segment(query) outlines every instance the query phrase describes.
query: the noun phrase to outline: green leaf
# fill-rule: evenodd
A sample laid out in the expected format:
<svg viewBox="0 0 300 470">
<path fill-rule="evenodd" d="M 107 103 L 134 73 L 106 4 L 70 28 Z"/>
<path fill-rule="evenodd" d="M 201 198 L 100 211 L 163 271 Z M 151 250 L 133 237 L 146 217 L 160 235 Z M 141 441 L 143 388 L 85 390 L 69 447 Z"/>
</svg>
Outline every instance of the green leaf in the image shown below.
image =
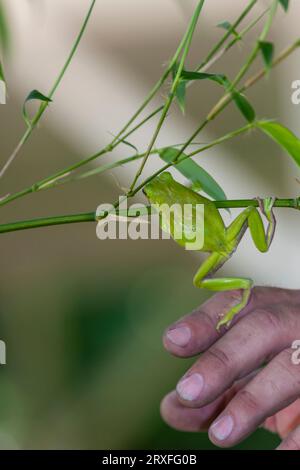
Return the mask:
<svg viewBox="0 0 300 470">
<path fill-rule="evenodd" d="M 239 34 L 233 26 L 229 21 L 223 21 L 216 26 L 223 29 L 226 29 L 224 30 L 228 31 L 232 32 L 233 35 L 240 40 L 241 40 L 241 36 Z"/>
<path fill-rule="evenodd" d="M 23 116 L 25 121 L 28 126 L 31 126 L 32 121 L 29 116 L 27 112 L 26 106 L 29 101 L 37 100 L 43 102 L 48 103 L 52 102 L 52 100 L 44 95 L 40 92 L 38 90 L 34 90 L 32 91 L 31 91 L 25 100 L 23 107 Z"/>
<path fill-rule="evenodd" d="M 7 51 L 9 47 L 10 43 L 10 39 L 9 30 L 8 30 L 6 17 L 2 3 L 1 1 L 0 4 L 0 44 L 3 50 L 3 51 Z"/>
<path fill-rule="evenodd" d="M 4 74 L 2 65 L 0 60 L 0 104 L 5 104 L 6 102 L 6 83 Z"/>
<path fill-rule="evenodd" d="M 182 78 L 181 79 L 175 93 L 175 94 L 178 104 L 183 114 L 185 113 L 186 95 L 186 85 L 187 85 L 186 81 Z M 172 72 L 173 80 L 174 80 L 176 76 L 178 68 L 178 64 L 177 63 L 173 65 Z"/>
<path fill-rule="evenodd" d="M 282 6 L 285 11 L 287 12 L 289 7 L 289 0 L 279 0 L 279 2 Z"/>
<path fill-rule="evenodd" d="M 262 55 L 266 68 L 267 71 L 269 71 L 271 67 L 273 62 L 274 52 L 274 47 L 273 43 L 264 41 L 259 41 L 259 45 Z"/>
<path fill-rule="evenodd" d="M 233 100 L 240 111 L 248 122 L 252 122 L 255 120 L 256 114 L 254 109 L 246 97 L 237 90 L 233 88 L 231 83 L 224 74 L 214 74 L 195 72 L 183 71 L 182 76 L 186 81 L 208 79 L 213 81 L 224 87 L 228 93 L 231 93 Z"/>
<path fill-rule="evenodd" d="M 227 200 L 226 196 L 223 190 L 217 182 L 201 167 L 194 161 L 190 158 L 187 158 L 186 154 L 181 154 L 178 160 L 178 162 L 174 167 L 183 175 L 190 180 L 194 188 L 198 188 L 196 189 L 202 188 L 205 193 L 211 197 L 216 200 Z M 171 147 L 170 147 L 160 151 L 159 156 L 167 163 L 173 163 L 180 151 Z"/>
<path fill-rule="evenodd" d="M 185 113 L 186 92 L 186 84 L 187 84 L 185 80 L 181 80 L 177 88 L 176 93 L 176 97 L 180 108 L 183 114 Z"/>
<path fill-rule="evenodd" d="M 181 77 L 187 81 L 199 80 L 203 80 L 208 79 L 213 81 L 223 86 L 225 86 L 228 82 L 228 80 L 225 75 L 221 74 L 215 74 L 196 72 L 191 71 L 187 71 L 183 70 Z"/>
<path fill-rule="evenodd" d="M 138 154 L 138 150 L 136 146 L 127 140 L 126 140 L 123 138 L 117 138 L 117 141 L 124 144 L 125 145 L 133 149 L 136 153 L 137 154 Z M 111 134 L 112 136 L 116 138 L 117 137 L 113 134 Z"/>
<path fill-rule="evenodd" d="M 300 166 L 300 139 L 293 133 L 290 130 L 279 123 L 270 121 L 260 121 L 255 124 L 262 130 L 262 131 L 270 137 L 280 146 L 291 156 L 298 166 Z"/>
<path fill-rule="evenodd" d="M 121 142 L 125 145 L 133 149 L 136 153 L 137 154 L 138 154 L 138 150 L 136 146 L 130 142 L 124 139 L 120 139 Z"/>
<path fill-rule="evenodd" d="M 244 95 L 239 92 L 235 90 L 231 91 L 234 102 L 243 115 L 248 122 L 252 122 L 256 119 L 256 114 L 254 109 L 248 100 Z"/>
</svg>

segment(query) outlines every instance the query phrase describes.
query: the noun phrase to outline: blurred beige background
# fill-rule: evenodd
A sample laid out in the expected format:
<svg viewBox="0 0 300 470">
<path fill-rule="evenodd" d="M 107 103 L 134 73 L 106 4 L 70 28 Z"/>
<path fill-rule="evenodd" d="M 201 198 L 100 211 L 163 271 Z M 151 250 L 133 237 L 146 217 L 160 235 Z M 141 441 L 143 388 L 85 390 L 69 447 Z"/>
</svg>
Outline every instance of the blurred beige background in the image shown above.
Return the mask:
<svg viewBox="0 0 300 470">
<path fill-rule="evenodd" d="M 201 302 L 204 294 L 191 287 L 192 277 L 202 256 L 186 253 L 171 242 L 97 241 L 93 224 L 59 227 L 1 236 L 0 304 L 2 335 L 8 344 L 8 362 L 2 387 L 9 405 L 4 408 L 0 438 L 3 446 L 29 447 L 128 448 L 132 446 L 157 446 L 154 436 L 159 434 L 158 404 L 163 394 L 171 388 L 187 365 L 168 357 L 162 350 L 160 334 L 169 323 Z M 3 195 L 21 188 L 94 152 L 106 144 L 133 113 L 162 71 L 162 67 L 175 50 L 196 2 L 191 0 L 114 0 L 99 0 L 87 32 L 76 56 L 39 128 L 1 184 Z M 9 94 L 8 105 L 1 106 L 0 159 L 4 162 L 24 129 L 21 113 L 23 99 L 34 87 L 47 94 L 71 47 L 89 3 L 82 0 L 2 0 L 7 12 L 12 39 L 11 51 L 5 62 Z M 203 154 L 198 160 L 221 184 L 229 199 L 269 195 L 292 197 L 299 195 L 298 170 L 272 142 L 256 132 Z M 277 210 L 278 228 L 272 249 L 265 256 L 257 253 L 247 235 L 235 257 L 223 269 L 224 273 L 250 276 L 258 283 L 299 288 L 298 271 L 299 262 L 298 239 L 300 220 L 297 211 Z M 119 194 L 116 178 L 122 186 L 128 186 L 137 168 L 135 163 L 106 175 L 29 197 L 1 210 L 1 221 L 95 210 L 100 203 L 114 201 Z M 291 103 L 291 82 L 299 78 L 300 53 L 296 52 L 291 58 L 248 93 L 261 118 L 277 118 L 300 135 L 300 108 Z M 191 133 L 221 94 L 212 83 L 190 88 L 185 118 L 175 106 L 159 139 L 161 145 L 182 141 Z M 247 2 L 214 0 L 205 5 L 189 60 L 189 66 L 198 64 L 222 32 L 215 25 L 224 20 L 233 20 Z M 276 44 L 277 52 L 298 37 L 299 2 L 292 1 L 288 15 L 279 12 L 270 37 Z M 212 69 L 232 77 L 250 50 L 260 26 L 247 36 L 244 44 L 236 47 Z M 242 125 L 242 119 L 234 107 L 230 107 L 198 140 L 208 141 Z M 149 126 L 131 139 L 141 150 L 146 147 L 153 126 Z M 93 360 L 86 376 L 86 365 L 78 372 L 76 354 L 86 354 L 86 347 Z M 120 147 L 103 161 L 115 160 L 129 154 L 128 149 Z M 146 169 L 146 175 L 159 165 L 158 159 L 151 159 Z M 252 15 L 258 14 L 269 2 L 261 0 Z M 164 442 L 171 447 L 177 442 L 174 432 Z M 83 340 L 85 328 L 96 335 Z M 104 347 L 94 350 L 87 345 L 95 343 Z M 186 446 L 199 441 L 186 437 Z M 262 66 L 258 61 L 253 71 Z"/>
<path fill-rule="evenodd" d="M 175 48 L 196 2 L 189 0 L 155 0 L 151 2 L 132 0 L 107 1 L 98 2 L 87 34 L 43 124 L 65 140 L 80 155 L 89 154 L 110 139 L 110 134 L 118 130 L 141 102 Z M 46 93 L 65 58 L 85 11 L 87 3 L 80 0 L 53 0 L 25 1 L 10 0 L 7 4 L 13 28 L 14 51 L 11 64 L 9 94 L 21 100 L 29 90 L 36 88 Z M 204 167 L 213 173 L 222 184 L 230 198 L 270 194 L 281 196 L 298 195 L 299 188 L 295 181 L 295 169 L 273 144 L 256 135 L 216 149 L 201 158 Z M 243 270 L 242 274 L 250 273 L 260 282 L 266 282 L 297 287 L 297 263 L 293 263 L 297 246 L 297 214 L 279 214 L 278 233 L 271 252 L 262 259 L 252 247 L 251 241 L 240 253 L 239 259 L 234 259 L 231 264 L 232 269 Z M 260 83 L 249 95 L 254 101 L 262 117 L 276 117 L 300 133 L 299 117 L 300 109 L 291 103 L 291 82 L 299 77 L 299 52 L 273 73 L 271 82 Z M 209 94 L 194 89 L 190 96 L 187 118 L 183 119 L 179 113 L 173 112 L 166 129 L 161 134 L 159 141 L 162 145 L 181 140 L 189 135 L 211 104 L 215 102 L 219 92 L 215 87 L 208 85 Z M 221 20 L 241 10 L 241 2 L 233 0 L 224 2 L 207 2 L 194 44 L 191 63 L 198 62 L 220 32 L 213 26 Z M 277 51 L 298 36 L 298 21 L 300 6 L 292 1 L 288 16 L 280 12 L 272 33 L 272 39 L 277 41 Z M 214 67 L 216 71 L 226 69 L 232 76 L 232 70 L 237 68 L 236 60 L 242 60 L 249 49 L 249 45 L 233 51 Z M 127 186 L 136 169 L 134 164 L 114 172 L 122 185 Z M 219 136 L 224 128 L 220 117 L 202 137 L 204 141 Z M 230 109 L 223 120 L 232 122 L 232 129 L 240 121 L 234 110 Z M 151 129 L 140 133 L 134 142 L 144 148 Z M 262 1 L 257 5 L 256 12 L 265 8 L 268 2 Z M 282 273 L 281 267 L 284 262 L 290 264 L 288 272 Z M 112 158 L 117 158 L 121 152 L 117 149 Z M 154 163 L 147 166 L 148 173 L 153 169 Z M 255 146 L 255 150 L 249 145 L 249 141 Z"/>
</svg>

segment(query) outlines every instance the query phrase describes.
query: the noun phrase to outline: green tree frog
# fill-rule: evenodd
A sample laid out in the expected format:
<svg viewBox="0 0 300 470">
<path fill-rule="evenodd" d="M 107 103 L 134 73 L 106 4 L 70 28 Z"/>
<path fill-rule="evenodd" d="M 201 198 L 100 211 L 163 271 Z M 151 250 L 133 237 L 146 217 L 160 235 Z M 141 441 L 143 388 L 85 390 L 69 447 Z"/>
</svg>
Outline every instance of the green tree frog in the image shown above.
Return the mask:
<svg viewBox="0 0 300 470">
<path fill-rule="evenodd" d="M 255 207 L 248 207 L 239 214 L 227 228 L 218 210 L 213 202 L 174 180 L 170 173 L 164 172 L 147 184 L 143 190 L 152 205 L 156 207 L 160 215 L 160 225 L 162 226 L 162 214 L 161 207 L 170 207 L 176 204 L 182 206 L 189 204 L 193 209 L 193 215 L 188 220 L 186 230 L 193 232 L 197 224 L 197 216 L 196 205 L 203 205 L 204 209 L 203 227 L 204 233 L 203 245 L 199 251 L 208 252 L 209 256 L 203 262 L 194 277 L 194 285 L 199 288 L 203 288 L 216 291 L 242 290 L 241 300 L 228 311 L 220 320 L 215 327 L 219 330 L 223 324 L 228 327 L 235 315 L 239 313 L 248 303 L 253 283 L 252 279 L 231 277 L 219 278 L 212 278 L 216 272 L 235 252 L 245 232 L 249 228 L 255 246 L 261 252 L 266 252 L 269 248 L 273 238 L 276 222 L 273 212 L 275 198 L 266 198 L 262 200 L 258 198 L 259 208 L 268 221 L 268 226 L 266 231 L 260 214 Z M 169 233 L 181 246 L 186 247 L 188 240 L 183 236 L 179 239 L 174 236 L 176 222 L 174 218 L 167 228 Z M 165 225 L 161 228 L 166 230 Z"/>
</svg>

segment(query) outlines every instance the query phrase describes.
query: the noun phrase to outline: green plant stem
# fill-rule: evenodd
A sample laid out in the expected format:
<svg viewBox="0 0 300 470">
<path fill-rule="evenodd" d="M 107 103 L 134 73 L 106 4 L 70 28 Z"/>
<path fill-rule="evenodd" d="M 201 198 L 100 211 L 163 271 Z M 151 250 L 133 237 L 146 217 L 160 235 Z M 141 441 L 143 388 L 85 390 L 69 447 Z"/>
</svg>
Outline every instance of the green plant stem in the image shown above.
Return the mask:
<svg viewBox="0 0 300 470">
<path fill-rule="evenodd" d="M 74 177 L 70 177 L 67 181 L 63 181 L 57 180 L 56 185 L 61 184 L 65 182 L 76 181 L 87 178 L 91 176 L 98 175 L 106 171 L 111 170 L 140 159 L 144 158 L 146 153 L 142 153 L 128 157 L 112 163 L 107 164 L 84 173 L 78 175 Z M 245 126 L 232 132 L 225 135 L 193 151 L 180 160 L 181 162 L 188 158 L 190 158 L 210 149 L 215 146 L 244 133 L 251 129 L 255 127 L 255 123 Z M 148 182 L 163 171 L 176 164 L 174 163 L 168 163 L 149 178 L 145 181 Z M 151 150 L 151 154 L 158 154 L 169 147 L 162 147 Z M 132 195 L 136 194 L 146 183 L 144 182 L 134 191 L 133 191 Z M 45 185 L 39 189 L 48 189 L 49 186 Z"/>
<path fill-rule="evenodd" d="M 50 189 L 52 186 L 46 183 L 53 181 L 53 187 L 56 186 L 55 180 L 68 174 L 71 170 L 77 169 L 96 158 L 102 154 L 106 153 L 106 150 L 102 149 L 101 151 L 89 158 L 81 161 L 74 165 L 32 185 L 31 186 L 0 200 L 0 207 L 12 202 L 20 198 L 45 188 Z M 300 41 L 299 39 L 282 51 L 274 60 L 272 66 L 274 68 L 279 65 L 300 47 Z M 246 81 L 239 91 L 243 92 L 245 91 L 254 85 L 266 75 L 266 71 L 264 67 L 261 70 Z M 141 126 L 148 118 L 153 116 L 162 109 L 162 107 L 156 110 L 136 127 Z M 223 98 L 223 107 L 230 103 L 231 99 L 231 96 L 226 96 L 226 102 Z M 120 161 L 120 165 L 127 163 L 128 162 Z M 129 136 L 131 132 L 130 130 L 125 138 Z M 118 167 L 115 164 L 113 168 Z M 64 181 L 61 179 L 60 184 Z M 143 157 L 146 154 L 142 154 Z M 132 132 L 136 129 L 135 127 Z"/>
<path fill-rule="evenodd" d="M 122 140 L 116 140 L 116 136 L 113 141 L 104 148 L 92 155 L 85 159 L 81 160 L 65 169 L 58 172 L 40 181 L 32 186 L 36 192 L 46 186 L 51 187 L 51 182 L 54 186 L 57 179 L 60 179 L 72 172 L 93 161 L 101 156 L 103 156 L 108 153 L 110 153 L 119 145 L 124 141 L 133 133 L 140 128 L 150 120 L 162 110 L 163 106 L 157 109 L 140 122 L 132 129 L 125 134 L 122 138 Z"/>
<path fill-rule="evenodd" d="M 23 230 L 49 226 L 56 225 L 74 224 L 75 223 L 91 222 L 96 220 L 96 215 L 95 211 L 90 213 L 79 214 L 73 215 L 60 216 L 52 217 L 48 217 L 30 220 L 11 223 L 5 224 L 0 225 L 0 233 L 4 233 Z"/>
<path fill-rule="evenodd" d="M 87 26 L 95 5 L 96 0 L 92 0 L 90 7 L 83 23 L 80 31 L 76 39 L 69 55 L 53 86 L 48 95 L 48 99 L 52 99 L 66 72 L 77 50 Z M 38 111 L 23 135 L 17 146 L 3 167 L 0 172 L 0 179 L 4 175 L 19 153 L 29 138 L 39 122 L 48 106 L 48 102 L 42 102 Z"/>
<path fill-rule="evenodd" d="M 187 30 L 178 48 L 163 75 L 153 87 L 145 100 L 136 112 L 119 132 L 111 143 L 110 146 L 114 145 L 116 141 L 122 137 L 127 138 L 123 134 L 138 117 L 152 100 L 159 90 L 163 85 L 177 62 L 188 37 L 188 30 Z M 232 29 L 226 32 L 217 45 L 212 49 L 203 63 L 208 69 L 213 64 L 212 60 L 214 55 L 218 53 L 218 52 L 232 32 L 232 30 L 236 28 L 249 13 L 253 7 L 257 2 L 257 0 L 252 0 L 233 25 Z M 265 14 L 267 10 L 266 10 L 239 34 L 242 37 L 257 24 L 257 23 Z M 216 59 L 218 59 L 224 55 L 237 42 L 237 38 L 234 38 L 227 47 L 222 50 L 220 54 Z M 153 115 L 162 111 L 164 107 L 163 106 L 158 108 L 154 111 Z M 103 155 L 102 150 L 100 150 L 97 157 Z M 126 135 L 127 136 L 133 133 L 136 128 L 135 128 Z M 91 159 L 83 160 L 83 164 L 87 163 Z M 202 67 L 201 65 L 196 69 L 198 70 Z M 65 169 L 65 173 L 69 172 Z"/>
<path fill-rule="evenodd" d="M 78 223 L 95 222 L 100 221 L 99 217 L 97 217 L 96 212 L 91 212 L 87 213 L 41 218 L 31 220 L 27 220 L 3 224 L 0 225 L 0 233 L 5 233 L 25 230 L 30 229 L 60 225 L 74 224 Z M 218 209 L 235 208 L 258 207 L 258 201 L 254 199 L 239 199 L 237 200 L 213 201 Z M 277 199 L 275 202 L 274 207 L 279 208 L 287 208 L 300 210 L 300 198 L 290 199 Z M 139 216 L 140 212 L 137 212 L 137 216 Z M 135 217 L 134 216 L 131 212 L 131 217 Z M 149 212 L 152 209 L 148 208 Z"/>
<path fill-rule="evenodd" d="M 232 26 L 225 34 L 220 40 L 211 50 L 208 54 L 206 58 L 196 69 L 196 71 L 199 71 L 203 69 L 212 59 L 218 52 L 222 47 L 226 41 L 236 29 L 245 18 L 250 12 L 256 4 L 258 0 L 251 0 L 247 7 L 245 8 L 241 14 L 233 24 Z M 235 38 L 233 42 L 232 40 L 232 46 L 239 39 Z"/>
<path fill-rule="evenodd" d="M 204 128 L 226 107 L 228 103 L 232 101 L 232 93 L 230 93 L 245 75 L 251 66 L 257 55 L 259 51 L 258 41 L 250 55 L 248 59 L 239 72 L 236 76 L 231 85 L 229 91 L 229 97 L 228 101 L 227 101 L 220 110 L 220 105 L 223 102 L 224 98 L 228 96 L 228 93 L 225 94 L 212 109 L 208 114 L 204 121 L 200 125 L 179 151 L 177 155 L 174 160 L 175 165 L 179 159 L 186 149 L 195 139 Z M 271 27 L 273 19 L 277 9 L 278 4 L 278 0 L 273 0 L 272 6 L 266 22 L 262 32 L 260 36 L 260 40 L 264 40 L 268 33 Z M 128 195 L 130 196 L 136 194 L 136 190 L 135 192 L 130 191 Z M 143 187 L 142 184 L 139 188 Z"/>
<path fill-rule="evenodd" d="M 187 158 L 190 158 L 196 155 L 239 135 L 245 132 L 254 127 L 254 123 L 245 126 L 239 129 L 227 134 L 196 150 L 187 155 L 180 160 L 182 161 Z M 165 170 L 176 164 L 176 162 L 171 163 L 167 164 L 154 174 L 143 182 L 127 197 L 132 197 L 156 176 Z M 35 186 L 32 186 L 1 201 L 0 202 L 0 206 L 5 204 L 8 200 L 11 202 L 23 196 L 27 195 L 36 191 Z M 104 167 L 103 171 L 116 167 L 116 164 L 121 165 L 137 159 L 142 158 L 145 154 L 133 156 L 110 165 Z M 45 184 L 42 188 L 40 185 L 39 189 L 47 189 L 50 187 Z M 114 205 L 116 209 L 121 201 L 117 201 Z M 156 153 L 162 149 L 156 149 L 151 152 Z M 58 180 L 56 184 L 59 184 L 59 180 Z M 93 172 L 95 173 L 96 169 Z"/>
<path fill-rule="evenodd" d="M 210 121 L 214 120 L 232 99 L 231 93 L 244 77 L 248 71 L 255 60 L 260 51 L 260 47 L 259 43 L 265 40 L 270 30 L 277 10 L 278 4 L 278 0 L 273 0 L 267 20 L 261 33 L 253 49 L 245 63 L 236 76 L 234 80 L 233 80 L 229 89 L 207 116 L 207 120 Z"/>
<path fill-rule="evenodd" d="M 132 193 L 136 183 L 141 175 L 144 168 L 154 146 L 161 129 L 174 99 L 176 94 L 176 92 L 181 80 L 181 75 L 184 68 L 185 62 L 189 52 L 193 37 L 198 21 L 200 14 L 204 4 L 205 0 L 200 0 L 195 10 L 188 28 L 188 32 L 181 59 L 180 60 L 172 86 L 171 91 L 167 99 L 163 110 L 157 126 L 151 139 L 147 151 L 137 172 L 130 187 L 129 193 Z"/>
<path fill-rule="evenodd" d="M 188 37 L 189 30 L 187 30 L 184 35 L 177 49 L 168 66 L 162 76 L 153 87 L 150 91 L 148 95 L 142 104 L 117 135 L 115 137 L 111 144 L 112 145 L 119 140 L 128 129 L 144 110 L 164 84 L 173 68 L 177 62 Z M 162 109 L 159 108 L 155 111 L 156 113 L 163 109 L 163 106 Z"/>
<path fill-rule="evenodd" d="M 163 75 L 158 82 L 154 86 L 145 100 L 138 110 L 115 137 L 109 145 L 88 159 L 84 160 L 82 164 L 85 164 L 94 159 L 109 152 L 110 148 L 115 146 L 115 144 L 142 112 L 151 101 L 166 80 L 169 74 L 179 57 L 187 38 L 187 32 L 181 42 L 168 67 Z M 13 152 L 3 167 L 0 172 L 0 178 L 2 177 L 13 162 L 31 135 L 49 104 L 43 101 L 38 112 L 27 129 Z M 69 66 L 78 47 L 86 28 L 94 7 L 96 0 L 93 0 L 80 32 L 76 40 L 69 56 L 55 83 L 48 96 L 51 99 L 54 95 L 66 71 Z M 151 114 L 157 114 L 162 109 L 158 108 Z M 67 169 L 59 173 L 67 173 L 72 170 Z M 24 195 L 29 193 L 23 191 L 19 193 Z M 136 129 L 135 127 L 130 134 Z"/>
<path fill-rule="evenodd" d="M 143 111 L 164 83 L 173 67 L 176 63 L 179 57 L 188 35 L 187 31 L 163 76 L 156 84 L 150 92 L 148 96 L 138 110 L 108 145 L 89 157 L 82 160 L 77 163 L 57 172 L 25 189 L 18 192 L 0 201 L 0 206 L 7 204 L 27 195 L 45 188 L 49 189 L 57 185 L 56 180 L 60 180 L 60 184 L 71 181 L 71 178 L 64 180 L 70 173 L 106 154 L 111 152 L 122 142 L 120 139 L 122 135 L 122 140 L 127 138 L 154 116 L 163 110 L 163 106 L 158 107 L 154 111 L 138 124 L 124 135 L 124 133 Z M 217 45 L 208 55 L 203 64 L 207 70 L 214 62 L 212 60 L 214 56 L 222 46 L 231 33 L 229 29 Z M 232 29 L 235 29 L 250 11 L 258 0 L 252 0 L 249 5 L 242 13 L 238 19 L 234 24 Z M 242 37 L 257 23 L 266 12 L 265 11 L 240 33 Z M 215 58 L 216 60 L 223 56 L 237 41 L 235 37 L 221 52 L 219 56 Z M 26 133 L 16 149 L 17 154 L 21 149 L 28 137 Z"/>
<path fill-rule="evenodd" d="M 246 27 L 240 32 L 238 37 L 234 37 L 234 39 L 225 46 L 214 55 L 210 61 L 206 63 L 205 62 L 203 66 L 197 68 L 196 71 L 200 71 L 205 72 L 209 69 L 219 60 L 238 42 L 254 27 L 255 27 L 260 20 L 267 14 L 270 9 L 271 8 L 268 8 L 265 10 Z M 187 86 L 191 86 L 196 82 L 190 82 Z"/>
<path fill-rule="evenodd" d="M 187 159 L 199 154 L 231 139 L 245 133 L 251 129 L 255 127 L 255 123 L 250 123 L 250 124 L 229 133 L 196 150 L 188 154 L 183 156 L 183 151 L 182 149 L 180 155 L 184 157 L 180 159 L 180 163 Z M 178 157 L 172 162 L 166 164 L 153 174 L 142 182 L 130 195 L 131 198 L 140 191 L 147 184 L 160 174 L 178 163 Z M 187 147 L 191 142 L 189 144 L 184 146 Z"/>
<path fill-rule="evenodd" d="M 248 59 L 234 79 L 229 90 L 229 94 L 241 80 L 245 75 L 251 66 L 260 50 L 259 41 L 263 41 L 266 37 L 270 29 L 277 10 L 278 0 L 273 0 L 269 15 L 259 38 Z M 181 62 L 174 81 L 176 88 L 172 89 L 170 97 L 166 104 L 167 112 L 163 115 L 163 119 L 161 119 L 151 142 L 147 153 L 134 179 L 129 191 L 128 196 L 136 194 L 136 190 L 133 190 L 136 182 L 141 174 L 155 142 L 164 120 L 171 105 L 178 85 L 180 82 L 181 75 L 186 57 Z M 182 154 L 190 144 L 208 124 L 211 121 L 220 113 L 218 104 L 222 102 L 222 98 L 206 117 L 206 118 L 187 141 L 185 145 L 180 149 L 174 161 L 177 162 Z M 187 44 L 187 54 L 189 50 L 190 44 Z M 193 29 L 190 38 L 190 43 L 193 35 Z M 179 83 L 175 83 L 177 78 Z M 197 18 L 195 26 L 196 26 L 198 18 Z M 225 94 L 226 97 L 228 93 Z M 199 17 L 200 11 L 198 15 Z"/>
<path fill-rule="evenodd" d="M 294 43 L 285 48 L 273 61 L 272 65 L 272 69 L 279 65 L 300 47 L 300 39 L 297 39 Z M 254 85 L 267 74 L 265 67 L 258 72 L 247 80 L 244 84 L 239 90 L 242 93 Z"/>
<path fill-rule="evenodd" d="M 20 198 L 47 188 L 48 189 L 56 186 L 58 181 L 61 183 L 64 181 L 63 178 L 68 176 L 72 172 L 76 170 L 99 157 L 105 154 L 113 151 L 122 141 L 115 141 L 115 144 L 110 144 L 106 147 L 91 156 L 72 165 L 67 168 L 39 181 L 28 187 L 7 197 L 0 200 L 0 207 L 10 203 Z M 128 137 L 139 128 L 141 127 L 161 110 L 162 110 L 162 106 L 148 116 L 142 121 L 138 124 L 125 135 L 122 140 L 126 139 Z"/>
</svg>

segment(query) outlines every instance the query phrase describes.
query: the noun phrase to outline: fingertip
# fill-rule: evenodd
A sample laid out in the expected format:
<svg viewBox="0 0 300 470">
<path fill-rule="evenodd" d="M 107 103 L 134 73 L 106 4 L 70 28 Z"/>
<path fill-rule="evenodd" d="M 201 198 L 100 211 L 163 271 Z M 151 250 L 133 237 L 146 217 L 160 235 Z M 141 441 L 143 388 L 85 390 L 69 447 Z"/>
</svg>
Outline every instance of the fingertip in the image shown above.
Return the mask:
<svg viewBox="0 0 300 470">
<path fill-rule="evenodd" d="M 216 415 L 221 405 L 221 400 L 218 400 L 205 407 L 196 409 L 185 407 L 178 399 L 176 391 L 173 391 L 165 396 L 162 401 L 160 407 L 161 418 L 171 427 L 177 430 L 187 432 L 207 432 L 209 425 Z"/>
<path fill-rule="evenodd" d="M 208 434 L 210 439 L 212 443 L 219 447 L 229 447 L 232 445 L 229 440 L 234 428 L 234 421 L 231 415 L 223 415 L 211 424 Z"/>
<path fill-rule="evenodd" d="M 185 348 L 190 342 L 192 337 L 192 333 L 190 328 L 188 325 L 182 324 L 183 325 L 178 325 L 175 327 L 169 329 L 166 333 L 166 340 L 171 344 L 176 347 Z"/>
<path fill-rule="evenodd" d="M 175 355 L 179 357 L 186 357 L 192 355 L 192 339 L 193 335 L 192 330 L 187 323 L 183 323 L 170 326 L 164 333 L 163 338 L 163 343 L 166 350 Z"/>
<path fill-rule="evenodd" d="M 165 396 L 162 400 L 160 406 L 160 414 L 165 423 L 171 427 L 177 430 L 182 430 L 182 420 L 180 414 L 180 410 L 177 409 L 179 405 L 177 399 L 176 392 L 172 391 Z"/>
</svg>

